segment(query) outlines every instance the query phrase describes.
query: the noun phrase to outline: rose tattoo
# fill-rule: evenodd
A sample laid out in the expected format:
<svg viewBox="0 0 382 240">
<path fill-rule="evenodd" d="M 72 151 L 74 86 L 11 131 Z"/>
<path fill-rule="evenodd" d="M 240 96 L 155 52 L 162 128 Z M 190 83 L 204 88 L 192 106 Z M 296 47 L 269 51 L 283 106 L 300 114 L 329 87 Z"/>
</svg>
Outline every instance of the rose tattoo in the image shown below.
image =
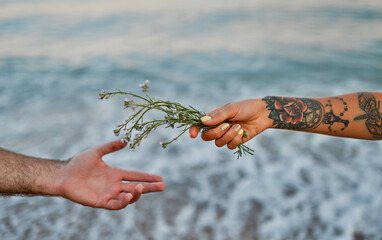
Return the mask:
<svg viewBox="0 0 382 240">
<path fill-rule="evenodd" d="M 288 123 L 297 124 L 295 123 L 300 122 L 303 120 L 304 114 L 307 110 L 307 105 L 302 101 L 295 98 L 280 97 L 282 98 L 275 100 L 275 109 L 278 111 L 280 120 L 285 122 Z"/>
<path fill-rule="evenodd" d="M 279 97 L 266 97 L 261 99 L 267 103 L 267 109 L 270 110 L 269 118 L 273 120 L 273 125 L 278 128 L 291 129 L 296 129 L 294 130 L 303 129 L 313 129 L 321 123 L 324 110 L 322 104 L 319 102 L 311 99 L 303 98 Z"/>
</svg>

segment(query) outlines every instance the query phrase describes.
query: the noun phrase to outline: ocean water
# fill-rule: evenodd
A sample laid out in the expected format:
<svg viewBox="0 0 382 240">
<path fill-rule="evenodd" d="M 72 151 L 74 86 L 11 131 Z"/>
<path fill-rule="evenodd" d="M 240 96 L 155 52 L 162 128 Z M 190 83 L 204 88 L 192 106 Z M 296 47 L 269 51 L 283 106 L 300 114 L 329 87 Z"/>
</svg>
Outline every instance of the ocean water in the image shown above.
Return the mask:
<svg viewBox="0 0 382 240">
<path fill-rule="evenodd" d="M 139 92 L 138 83 L 150 79 L 152 97 L 180 102 L 207 111 L 231 101 L 249 98 L 259 98 L 269 95 L 310 97 L 327 96 L 359 91 L 382 91 L 382 2 L 377 0 L 355 1 L 288 1 L 274 0 L 205 1 L 145 0 L 141 1 L 103 0 L 64 1 L 50 0 L 1 0 L 0 6 L 0 146 L 26 155 L 65 160 L 89 147 L 115 139 L 112 129 L 130 114 L 122 109 L 123 97 L 100 101 L 96 98 L 101 89 Z M 382 142 L 356 140 L 280 130 L 267 130 L 247 144 L 255 150 L 255 156 L 246 156 L 239 160 L 227 148 L 218 148 L 212 143 L 185 136 L 164 150 L 158 144 L 176 133 L 165 128 L 153 133 L 135 152 L 125 149 L 104 157 L 108 164 L 118 167 L 161 174 L 166 185 L 165 192 L 144 195 L 139 202 L 120 211 L 109 211 L 85 207 L 61 198 L 31 197 L 0 197 L 0 239 L 116 239 L 235 239 L 354 239 L 382 239 Z"/>
</svg>

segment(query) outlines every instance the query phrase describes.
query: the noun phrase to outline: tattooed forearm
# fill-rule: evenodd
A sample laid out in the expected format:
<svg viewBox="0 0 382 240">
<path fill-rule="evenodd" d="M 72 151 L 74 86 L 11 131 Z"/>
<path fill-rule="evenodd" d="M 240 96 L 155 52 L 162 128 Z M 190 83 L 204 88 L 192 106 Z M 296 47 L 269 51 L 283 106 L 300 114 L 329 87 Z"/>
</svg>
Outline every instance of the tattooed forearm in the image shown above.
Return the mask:
<svg viewBox="0 0 382 240">
<path fill-rule="evenodd" d="M 362 93 L 358 93 L 358 98 L 359 108 L 364 111 L 364 114 L 358 116 L 353 119 L 356 120 L 366 120 L 365 124 L 370 134 L 372 134 L 374 138 L 382 138 L 382 115 L 380 112 L 380 101 L 377 101 L 375 97 L 372 93 L 364 92 L 360 92 Z"/>
<path fill-rule="evenodd" d="M 298 130 L 337 136 L 373 140 L 382 140 L 382 115 L 380 105 L 380 101 L 382 98 L 382 93 L 374 92 L 363 92 L 359 93 L 352 93 L 338 96 L 315 98 L 298 98 L 270 96 L 261 99 L 265 103 L 267 120 L 271 122 L 271 127 L 294 130 Z"/>
<path fill-rule="evenodd" d="M 340 97 L 334 97 L 328 98 L 326 104 L 324 105 L 320 102 L 316 100 L 308 98 L 275 97 L 266 97 L 261 99 L 267 103 L 267 108 L 270 112 L 268 117 L 273 120 L 273 125 L 277 128 L 300 130 L 311 130 L 316 128 L 321 124 L 329 125 L 327 127 L 328 132 L 332 132 L 335 133 L 339 131 L 343 131 L 349 125 L 349 121 L 343 118 L 345 114 L 349 109 L 346 101 Z"/>
<path fill-rule="evenodd" d="M 343 124 L 341 128 L 339 129 L 344 132 L 345 128 L 349 125 L 349 120 L 346 120 L 342 118 L 347 111 L 349 110 L 347 104 L 347 103 L 343 98 L 339 97 L 330 97 L 325 105 L 325 113 L 323 119 L 323 124 L 329 124 L 328 128 L 329 132 L 333 132 L 335 133 L 339 130 L 335 128 L 333 128 L 334 124 L 335 123 L 339 123 Z M 333 109 L 333 105 L 341 106 L 342 104 L 341 110 L 343 110 L 339 113 L 335 113 Z"/>
<path fill-rule="evenodd" d="M 261 99 L 267 103 L 267 108 L 270 112 L 268 117 L 273 120 L 273 125 L 278 128 L 298 130 L 307 130 L 316 128 L 322 121 L 324 112 L 324 108 L 322 104 L 315 100 L 307 98 L 276 97 L 272 96 L 270 97 L 266 97 Z"/>
</svg>

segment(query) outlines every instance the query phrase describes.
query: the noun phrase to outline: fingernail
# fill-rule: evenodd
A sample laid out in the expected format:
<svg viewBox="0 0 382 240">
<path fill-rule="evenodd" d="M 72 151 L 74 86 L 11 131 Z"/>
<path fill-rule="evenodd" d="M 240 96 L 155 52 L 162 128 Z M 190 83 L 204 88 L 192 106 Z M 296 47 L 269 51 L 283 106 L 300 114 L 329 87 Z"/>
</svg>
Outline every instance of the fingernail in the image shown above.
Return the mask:
<svg viewBox="0 0 382 240">
<path fill-rule="evenodd" d="M 221 127 L 222 131 L 223 131 L 227 129 L 230 125 L 228 123 L 224 123 L 226 124 L 223 124 L 222 129 Z"/>
<path fill-rule="evenodd" d="M 245 130 L 241 129 L 240 130 L 238 133 L 238 135 L 242 135 L 244 131 Z"/>
<path fill-rule="evenodd" d="M 239 131 L 241 126 L 238 124 L 234 126 L 233 128 L 237 133 Z"/>
<path fill-rule="evenodd" d="M 206 122 L 212 119 L 211 118 L 210 116 L 204 116 L 201 118 L 199 119 L 203 122 Z"/>
</svg>

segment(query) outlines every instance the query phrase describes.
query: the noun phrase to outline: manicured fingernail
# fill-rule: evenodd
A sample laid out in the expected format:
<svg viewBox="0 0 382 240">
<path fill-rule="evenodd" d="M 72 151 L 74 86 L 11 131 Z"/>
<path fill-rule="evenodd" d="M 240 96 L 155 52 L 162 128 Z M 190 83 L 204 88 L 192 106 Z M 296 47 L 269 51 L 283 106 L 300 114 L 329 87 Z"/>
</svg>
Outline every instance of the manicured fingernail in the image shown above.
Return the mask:
<svg viewBox="0 0 382 240">
<path fill-rule="evenodd" d="M 210 116 L 204 116 L 201 118 L 199 119 L 203 122 L 206 122 L 212 119 L 211 118 Z"/>
<path fill-rule="evenodd" d="M 226 124 L 223 124 L 222 129 L 221 127 L 222 131 L 225 131 L 230 125 L 228 123 L 224 123 Z"/>
<path fill-rule="evenodd" d="M 242 135 L 244 131 L 245 130 L 241 129 L 240 130 L 238 133 L 238 135 Z"/>
<path fill-rule="evenodd" d="M 234 126 L 233 128 L 237 133 L 239 131 L 241 126 L 238 124 Z"/>
</svg>

